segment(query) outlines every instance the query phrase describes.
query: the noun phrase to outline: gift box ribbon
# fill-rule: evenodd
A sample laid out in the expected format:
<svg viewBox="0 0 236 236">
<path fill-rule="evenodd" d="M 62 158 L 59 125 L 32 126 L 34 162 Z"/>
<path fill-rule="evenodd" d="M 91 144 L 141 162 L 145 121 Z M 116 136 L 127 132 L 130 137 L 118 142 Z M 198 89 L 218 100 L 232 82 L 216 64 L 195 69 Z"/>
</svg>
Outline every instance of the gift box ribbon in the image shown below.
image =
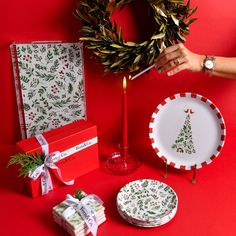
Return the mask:
<svg viewBox="0 0 236 236">
<path fill-rule="evenodd" d="M 82 218 L 85 222 L 91 232 L 93 236 L 96 236 L 98 226 L 96 218 L 95 213 L 92 208 L 88 206 L 88 202 L 95 200 L 96 201 L 100 204 L 101 204 L 102 206 L 103 202 L 98 196 L 94 194 L 90 194 L 79 200 L 78 199 L 73 197 L 69 194 L 67 194 L 66 199 L 66 200 L 62 202 L 69 207 L 62 213 L 62 215 L 63 219 L 67 220 L 69 218 L 74 214 L 77 213 L 79 213 Z"/>
<path fill-rule="evenodd" d="M 74 180 L 68 181 L 64 181 L 62 177 L 60 169 L 54 163 L 58 161 L 83 149 L 88 147 L 96 143 L 97 143 L 97 137 L 96 137 L 85 142 L 81 144 L 75 146 L 69 149 L 62 152 L 56 151 L 52 153 L 49 153 L 49 146 L 47 141 L 42 134 L 40 134 L 35 136 L 41 146 L 42 150 L 42 152 L 45 156 L 44 162 L 45 163 L 40 166 L 39 166 L 33 171 L 29 173 L 29 177 L 34 180 L 35 180 L 40 177 L 41 177 L 41 183 L 42 195 L 46 194 L 51 190 L 53 189 L 52 181 L 50 175 L 49 168 L 54 169 L 56 170 L 59 177 L 62 182 L 67 185 L 72 185 L 74 184 Z"/>
</svg>

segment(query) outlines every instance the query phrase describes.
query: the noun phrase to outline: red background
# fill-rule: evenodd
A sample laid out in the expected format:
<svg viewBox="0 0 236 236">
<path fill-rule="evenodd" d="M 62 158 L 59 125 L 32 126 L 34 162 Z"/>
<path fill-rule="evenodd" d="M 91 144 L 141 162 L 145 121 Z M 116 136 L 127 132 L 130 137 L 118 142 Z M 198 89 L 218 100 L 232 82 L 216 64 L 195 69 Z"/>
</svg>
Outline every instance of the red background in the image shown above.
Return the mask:
<svg viewBox="0 0 236 236">
<path fill-rule="evenodd" d="M 162 163 L 158 161 L 149 143 L 148 134 L 148 126 L 151 115 L 157 105 L 165 98 L 180 92 L 191 92 L 200 94 L 208 98 L 218 106 L 224 118 L 227 128 L 227 136 L 225 145 L 220 157 L 209 166 L 199 170 L 197 186 L 193 186 L 186 180 L 191 176 L 189 172 L 170 170 L 172 175 L 166 180 L 177 192 L 181 200 L 178 215 L 171 223 L 157 229 L 148 230 L 149 234 L 170 235 L 236 235 L 236 225 L 232 222 L 236 215 L 236 205 L 234 200 L 236 196 L 234 149 L 236 126 L 235 118 L 236 114 L 235 102 L 236 80 L 217 77 L 210 77 L 202 73 L 192 73 L 185 71 L 173 77 L 158 74 L 154 69 L 148 74 L 144 75 L 128 83 L 129 137 L 130 145 L 144 157 L 144 164 L 138 172 L 128 176 L 115 178 L 120 181 L 113 182 L 114 178 L 100 170 L 79 180 L 79 184 L 86 188 L 86 190 L 100 194 L 107 202 L 109 224 L 108 222 L 102 226 L 100 235 L 109 236 L 112 232 L 110 226 L 117 226 L 117 235 L 126 230 L 127 235 L 142 235 L 147 231 L 125 225 L 120 219 L 115 210 L 114 201 L 115 194 L 121 186 L 131 179 L 150 177 L 161 179 L 161 174 Z M 59 235 L 60 229 L 53 231 L 51 223 L 42 224 L 43 213 L 63 199 L 64 195 L 68 189 L 57 190 L 49 196 L 33 201 L 20 194 L 20 187 L 12 186 L 16 180 L 12 177 L 6 181 L 8 174 L 5 167 L 8 156 L 14 152 L 13 146 L 20 138 L 17 110 L 9 46 L 13 42 L 21 42 L 57 40 L 75 41 L 79 40 L 81 23 L 71 14 L 75 10 L 76 0 L 42 0 L 37 2 L 26 0 L 0 1 L 0 82 L 0 104 L 1 108 L 0 125 L 1 134 L 0 139 L 1 186 L 4 191 L 1 195 L 1 209 L 4 202 L 13 201 L 11 208 L 4 207 L 1 218 L 6 218 L 1 225 L 5 225 L 0 231 L 12 230 L 12 235 L 32 235 L 28 232 L 23 232 L 22 225 L 29 223 L 23 227 L 33 231 L 37 225 L 37 235 Z M 104 149 L 101 144 L 119 142 L 120 138 L 121 116 L 121 92 L 123 75 L 103 75 L 103 67 L 90 59 L 90 53 L 85 48 L 85 67 L 87 110 L 88 120 L 98 125 L 98 135 L 100 143 L 101 157 Z M 229 0 L 224 3 L 211 0 L 205 1 L 191 0 L 192 7 L 198 5 L 198 12 L 193 16 L 199 19 L 190 27 L 191 32 L 187 39 L 186 46 L 196 52 L 211 55 L 236 56 L 236 17 L 235 13 L 236 5 L 235 0 Z M 113 14 L 113 18 L 123 29 L 125 39 L 133 41 L 142 41 L 148 38 L 152 32 L 151 23 L 144 10 L 146 5 L 137 0 L 136 3 L 127 5 L 122 12 Z M 17 215 L 13 217 L 15 229 L 11 229 L 4 223 L 12 219 L 12 214 Z M 25 214 L 17 204 L 29 205 Z M 95 184 L 93 178 L 98 179 L 99 185 Z M 20 201 L 14 202 L 15 197 Z"/>
</svg>

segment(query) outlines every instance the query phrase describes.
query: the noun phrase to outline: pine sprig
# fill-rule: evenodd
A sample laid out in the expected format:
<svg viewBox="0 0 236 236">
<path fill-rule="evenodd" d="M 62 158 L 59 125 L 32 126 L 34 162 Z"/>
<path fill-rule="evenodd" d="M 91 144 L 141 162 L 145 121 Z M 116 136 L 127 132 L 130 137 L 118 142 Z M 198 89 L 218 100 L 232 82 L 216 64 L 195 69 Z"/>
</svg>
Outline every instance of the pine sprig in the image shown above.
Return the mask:
<svg viewBox="0 0 236 236">
<path fill-rule="evenodd" d="M 76 199 L 80 200 L 85 197 L 86 197 L 86 195 L 84 191 L 82 189 L 76 188 L 75 192 L 75 196 L 74 194 L 75 198 L 78 198 Z"/>
<path fill-rule="evenodd" d="M 153 34 L 150 39 L 141 43 L 127 42 L 122 38 L 122 29 L 117 29 L 117 25 L 116 22 L 112 23 L 110 17 L 115 9 L 119 8 L 121 11 L 128 3 L 136 1 L 134 0 L 96 0 L 80 0 L 76 9 L 75 15 L 83 24 L 81 31 L 83 36 L 79 39 L 87 42 L 87 46 L 94 54 L 94 59 L 102 63 L 104 67 L 104 72 L 106 73 L 111 71 L 115 73 L 126 72 L 131 74 L 141 71 L 154 64 L 156 58 L 160 53 L 163 47 L 167 47 L 177 43 L 185 41 L 185 35 L 189 35 L 189 25 L 195 21 L 195 18 L 189 19 L 198 7 L 190 8 L 190 0 L 185 5 L 184 0 L 145 0 L 149 5 L 151 14 L 150 16 L 154 18 L 155 24 L 155 29 Z"/>
<path fill-rule="evenodd" d="M 35 155 L 31 154 L 19 153 L 14 155 L 13 155 L 9 161 L 7 167 L 11 166 L 12 165 L 18 165 L 22 166 L 19 169 L 19 177 L 24 177 L 24 178 L 28 176 L 30 172 L 35 170 L 36 168 L 44 163 L 45 156 L 40 154 L 41 153 L 35 153 Z"/>
</svg>

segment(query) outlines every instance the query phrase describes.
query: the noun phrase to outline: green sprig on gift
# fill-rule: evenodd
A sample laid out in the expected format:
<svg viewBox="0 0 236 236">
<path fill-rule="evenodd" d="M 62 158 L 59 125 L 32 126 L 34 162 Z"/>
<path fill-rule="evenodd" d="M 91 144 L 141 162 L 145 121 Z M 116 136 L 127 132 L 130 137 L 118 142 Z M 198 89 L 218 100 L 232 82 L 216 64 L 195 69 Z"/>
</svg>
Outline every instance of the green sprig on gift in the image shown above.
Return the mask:
<svg viewBox="0 0 236 236">
<path fill-rule="evenodd" d="M 11 166 L 12 165 L 19 165 L 21 166 L 19 170 L 19 177 L 24 177 L 24 178 L 28 176 L 30 172 L 33 172 L 37 167 L 42 165 L 44 163 L 45 155 L 44 155 L 37 152 L 35 154 L 31 154 L 19 153 L 12 156 L 8 163 L 7 167 Z"/>
<path fill-rule="evenodd" d="M 77 188 L 76 188 L 74 197 L 78 199 L 79 200 L 80 200 L 88 195 L 81 189 Z"/>
</svg>

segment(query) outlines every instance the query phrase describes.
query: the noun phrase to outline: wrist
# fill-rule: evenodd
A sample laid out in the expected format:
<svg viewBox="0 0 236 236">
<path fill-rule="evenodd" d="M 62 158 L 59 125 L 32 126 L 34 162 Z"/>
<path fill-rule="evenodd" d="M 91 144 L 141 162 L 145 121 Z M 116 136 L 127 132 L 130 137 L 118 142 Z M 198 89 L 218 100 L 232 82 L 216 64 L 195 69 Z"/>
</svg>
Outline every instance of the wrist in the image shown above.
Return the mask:
<svg viewBox="0 0 236 236">
<path fill-rule="evenodd" d="M 205 55 L 198 55 L 198 72 L 204 71 L 204 65 Z"/>
</svg>

